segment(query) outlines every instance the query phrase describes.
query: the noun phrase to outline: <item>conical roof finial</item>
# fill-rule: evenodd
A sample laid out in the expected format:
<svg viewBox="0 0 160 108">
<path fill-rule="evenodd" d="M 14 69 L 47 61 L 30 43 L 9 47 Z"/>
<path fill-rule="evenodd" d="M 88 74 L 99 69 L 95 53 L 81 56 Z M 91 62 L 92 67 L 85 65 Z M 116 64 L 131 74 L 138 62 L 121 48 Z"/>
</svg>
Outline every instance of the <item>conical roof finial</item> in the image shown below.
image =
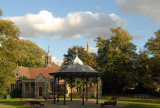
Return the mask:
<svg viewBox="0 0 160 108">
<path fill-rule="evenodd" d="M 48 54 L 49 52 L 49 44 L 48 46 Z"/>
<path fill-rule="evenodd" d="M 76 46 L 76 57 L 72 62 L 72 64 L 76 64 L 83 65 L 83 62 L 79 59 L 78 55 L 78 51 Z"/>
</svg>

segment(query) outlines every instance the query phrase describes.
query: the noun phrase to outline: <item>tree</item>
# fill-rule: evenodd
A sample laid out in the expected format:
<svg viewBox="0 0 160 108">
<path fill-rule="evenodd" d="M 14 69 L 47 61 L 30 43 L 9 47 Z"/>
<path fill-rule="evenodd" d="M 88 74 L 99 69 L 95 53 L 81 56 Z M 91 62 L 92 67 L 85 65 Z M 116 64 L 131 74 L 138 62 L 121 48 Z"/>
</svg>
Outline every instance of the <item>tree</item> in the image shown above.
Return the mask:
<svg viewBox="0 0 160 108">
<path fill-rule="evenodd" d="M 87 52 L 84 47 L 84 48 L 82 46 L 80 47 L 79 46 L 73 46 L 73 47 L 68 49 L 68 51 L 67 54 L 64 54 L 64 63 L 63 64 L 68 65 L 68 64 L 71 64 L 72 60 L 76 57 L 76 53 L 77 53 L 79 58 L 81 59 L 82 61 L 84 61 L 84 59 L 88 55 Z M 76 52 L 77 51 L 77 52 Z"/>
<path fill-rule="evenodd" d="M 154 79 L 154 83 L 159 83 L 160 81 L 159 77 L 160 79 L 160 67 L 159 69 L 160 65 L 160 28 L 159 31 L 158 29 L 156 33 L 155 31 L 155 37 L 150 37 L 152 38 L 148 39 L 148 41 L 145 45 L 144 47 L 146 48 L 148 53 L 150 55 L 150 59 L 151 63 L 150 61 L 150 66 L 152 73 L 152 78 Z"/>
<path fill-rule="evenodd" d="M 62 64 L 66 65 L 70 64 L 72 61 L 76 56 L 76 49 L 77 51 L 78 57 L 82 60 L 85 65 L 88 65 L 95 69 L 97 68 L 96 65 L 95 59 L 93 58 L 92 54 L 88 54 L 86 50 L 85 51 L 85 47 L 84 49 L 81 45 L 81 47 L 77 46 L 73 46 L 73 47 L 68 49 L 68 53 L 66 54 L 64 54 L 64 63 Z"/>
<path fill-rule="evenodd" d="M 148 40 L 148 41 L 145 45 L 144 47 L 147 48 L 147 49 L 149 53 L 150 54 L 154 56 L 155 57 L 159 57 L 160 59 L 160 29 L 156 32 L 155 33 L 156 38 L 155 36 L 155 38 L 153 37 L 149 39 Z"/>
<path fill-rule="evenodd" d="M 98 49 L 97 62 L 100 69 L 99 71 L 104 72 L 103 79 L 102 77 L 103 83 L 103 91 L 105 91 L 107 93 L 112 92 L 110 91 L 116 92 L 120 92 L 126 87 L 128 87 L 133 84 L 133 62 L 137 55 L 135 51 L 136 51 L 136 47 L 131 41 L 133 38 L 128 32 L 120 27 L 116 27 L 118 28 L 111 28 L 110 31 L 114 34 L 108 39 L 104 39 L 100 37 L 99 36 L 96 40 Z"/>
<path fill-rule="evenodd" d="M 19 59 L 17 55 L 18 55 L 18 45 L 17 41 L 19 40 L 20 31 L 18 27 L 12 22 L 8 20 L 4 20 L 0 19 L 0 50 L 0 96 L 2 96 L 4 92 L 10 85 L 10 84 L 15 82 L 15 76 L 13 72 L 16 67 L 16 63 L 18 60 Z M 0 15 L 2 15 L 2 11 L 0 9 Z"/>
<path fill-rule="evenodd" d="M 17 62 L 20 67 L 21 65 L 25 67 L 40 67 L 45 66 L 45 61 L 44 63 L 45 59 L 46 51 L 45 51 L 36 44 L 33 42 L 29 40 L 20 39 L 19 41 L 18 39 L 19 47 L 19 54 L 20 58 L 18 62 Z"/>
<path fill-rule="evenodd" d="M 150 57 L 149 59 L 147 52 L 145 51 L 140 51 L 140 52 L 137 59 L 136 63 L 135 67 L 136 65 L 136 71 L 137 73 L 136 84 L 137 82 L 136 87 L 136 91 L 139 93 L 148 93 L 148 91 L 150 91 L 154 90 L 156 86 L 155 87 L 153 73 L 151 70 L 151 63 L 152 61 Z"/>
<path fill-rule="evenodd" d="M 160 81 L 159 77 L 160 79 L 160 58 L 158 57 L 151 57 L 150 60 L 150 66 L 152 73 L 152 77 L 153 77 L 155 82 L 159 83 Z"/>
</svg>

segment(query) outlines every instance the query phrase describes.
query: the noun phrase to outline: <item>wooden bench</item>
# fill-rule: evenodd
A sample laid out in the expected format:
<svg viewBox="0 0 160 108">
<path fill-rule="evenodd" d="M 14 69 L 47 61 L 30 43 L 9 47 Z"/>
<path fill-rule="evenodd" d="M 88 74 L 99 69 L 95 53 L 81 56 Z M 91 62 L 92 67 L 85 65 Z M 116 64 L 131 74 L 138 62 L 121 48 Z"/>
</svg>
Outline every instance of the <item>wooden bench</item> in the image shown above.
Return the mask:
<svg viewBox="0 0 160 108">
<path fill-rule="evenodd" d="M 33 108 L 35 104 L 40 105 L 40 107 L 45 105 L 39 101 L 30 101 L 30 105 L 33 105 Z"/>
<path fill-rule="evenodd" d="M 116 106 L 117 102 L 118 101 L 107 101 L 109 102 L 105 102 L 101 104 L 101 108 L 102 108 L 106 105 L 111 105 Z"/>
<path fill-rule="evenodd" d="M 119 97 L 113 97 L 111 98 L 107 101 L 101 104 L 101 108 L 105 106 L 106 105 L 111 105 L 116 106 L 117 102 L 119 99 Z"/>
</svg>

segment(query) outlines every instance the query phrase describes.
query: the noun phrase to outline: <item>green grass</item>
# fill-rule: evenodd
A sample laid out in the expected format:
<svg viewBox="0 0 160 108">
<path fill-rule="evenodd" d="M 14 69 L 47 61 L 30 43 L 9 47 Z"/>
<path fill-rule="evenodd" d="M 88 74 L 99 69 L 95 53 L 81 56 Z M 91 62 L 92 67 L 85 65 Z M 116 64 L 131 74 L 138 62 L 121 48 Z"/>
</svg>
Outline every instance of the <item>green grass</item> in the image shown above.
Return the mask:
<svg viewBox="0 0 160 108">
<path fill-rule="evenodd" d="M 124 103 L 130 104 L 128 105 L 130 106 L 124 107 L 122 108 L 160 108 L 160 100 L 148 99 L 141 99 L 139 100 L 124 100 L 119 102 Z"/>
<path fill-rule="evenodd" d="M 120 107 L 123 108 L 160 108 L 160 98 L 154 97 L 152 97 L 148 99 L 144 98 L 145 99 L 141 98 L 128 97 L 118 96 L 103 96 L 105 97 L 101 97 L 100 99 L 107 100 L 112 97 L 120 97 L 120 99 L 119 103 L 126 103 L 129 105 L 125 107 Z"/>
<path fill-rule="evenodd" d="M 126 103 L 129 105 L 125 107 L 120 107 L 123 108 L 160 108 L 160 99 L 158 98 L 143 99 L 139 98 L 129 97 L 120 97 L 120 99 L 119 103 Z M 32 108 L 30 107 L 25 107 L 24 104 L 28 103 L 28 101 L 32 99 L 42 101 L 44 101 L 44 99 L 40 99 L 28 98 L 23 98 L 22 101 L 23 99 L 22 103 L 20 98 L 14 98 L 12 99 L 0 99 L 0 108 Z M 104 96 L 106 97 L 102 97 L 99 99 L 106 100 L 109 98 L 113 97 L 114 96 Z M 82 99 L 80 98 L 73 98 L 73 100 L 76 99 Z M 60 100 L 63 100 L 63 98 L 60 98 Z M 71 98 L 67 98 L 67 100 L 69 99 Z"/>
<path fill-rule="evenodd" d="M 9 99 L 0 99 L 0 108 L 33 108 L 31 107 L 26 107 L 23 105 L 29 102 L 29 100 L 34 100 L 32 99 L 40 101 L 44 101 L 44 99 L 28 98 L 22 98 L 22 100 L 21 102 L 21 98 L 13 98 Z"/>
<path fill-rule="evenodd" d="M 12 98 L 8 99 L 0 99 L 0 102 L 5 101 L 21 101 L 21 98 Z M 22 98 L 22 101 L 35 100 L 40 101 L 44 101 L 44 99 L 34 98 Z"/>
<path fill-rule="evenodd" d="M 134 97 L 130 97 L 122 96 L 104 96 L 99 98 L 100 99 L 108 99 L 112 97 L 119 97 L 121 99 L 136 99 Z"/>
<path fill-rule="evenodd" d="M 26 107 L 23 105 L 29 102 L 25 101 L 26 102 L 22 101 L 24 102 L 18 101 L 2 101 L 4 102 L 0 102 L 0 108 L 32 108 L 30 107 Z"/>
</svg>

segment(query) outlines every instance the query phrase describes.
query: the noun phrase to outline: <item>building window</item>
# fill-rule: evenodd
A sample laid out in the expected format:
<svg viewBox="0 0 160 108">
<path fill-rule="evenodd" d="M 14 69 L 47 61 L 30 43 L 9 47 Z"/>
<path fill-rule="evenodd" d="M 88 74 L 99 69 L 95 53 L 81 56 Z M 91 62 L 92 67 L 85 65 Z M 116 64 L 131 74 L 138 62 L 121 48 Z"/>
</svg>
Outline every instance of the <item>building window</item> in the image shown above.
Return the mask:
<svg viewBox="0 0 160 108">
<path fill-rule="evenodd" d="M 18 88 L 18 84 L 15 84 L 15 88 Z"/>
<path fill-rule="evenodd" d="M 19 90 L 23 91 L 22 90 L 22 84 L 19 84 Z"/>
<path fill-rule="evenodd" d="M 29 91 L 29 83 L 26 83 L 25 86 L 25 90 L 28 91 Z"/>
<path fill-rule="evenodd" d="M 14 84 L 11 84 L 11 91 L 15 90 L 14 89 Z"/>
<path fill-rule="evenodd" d="M 35 90 L 35 83 L 31 83 L 31 92 L 34 92 Z"/>
</svg>

